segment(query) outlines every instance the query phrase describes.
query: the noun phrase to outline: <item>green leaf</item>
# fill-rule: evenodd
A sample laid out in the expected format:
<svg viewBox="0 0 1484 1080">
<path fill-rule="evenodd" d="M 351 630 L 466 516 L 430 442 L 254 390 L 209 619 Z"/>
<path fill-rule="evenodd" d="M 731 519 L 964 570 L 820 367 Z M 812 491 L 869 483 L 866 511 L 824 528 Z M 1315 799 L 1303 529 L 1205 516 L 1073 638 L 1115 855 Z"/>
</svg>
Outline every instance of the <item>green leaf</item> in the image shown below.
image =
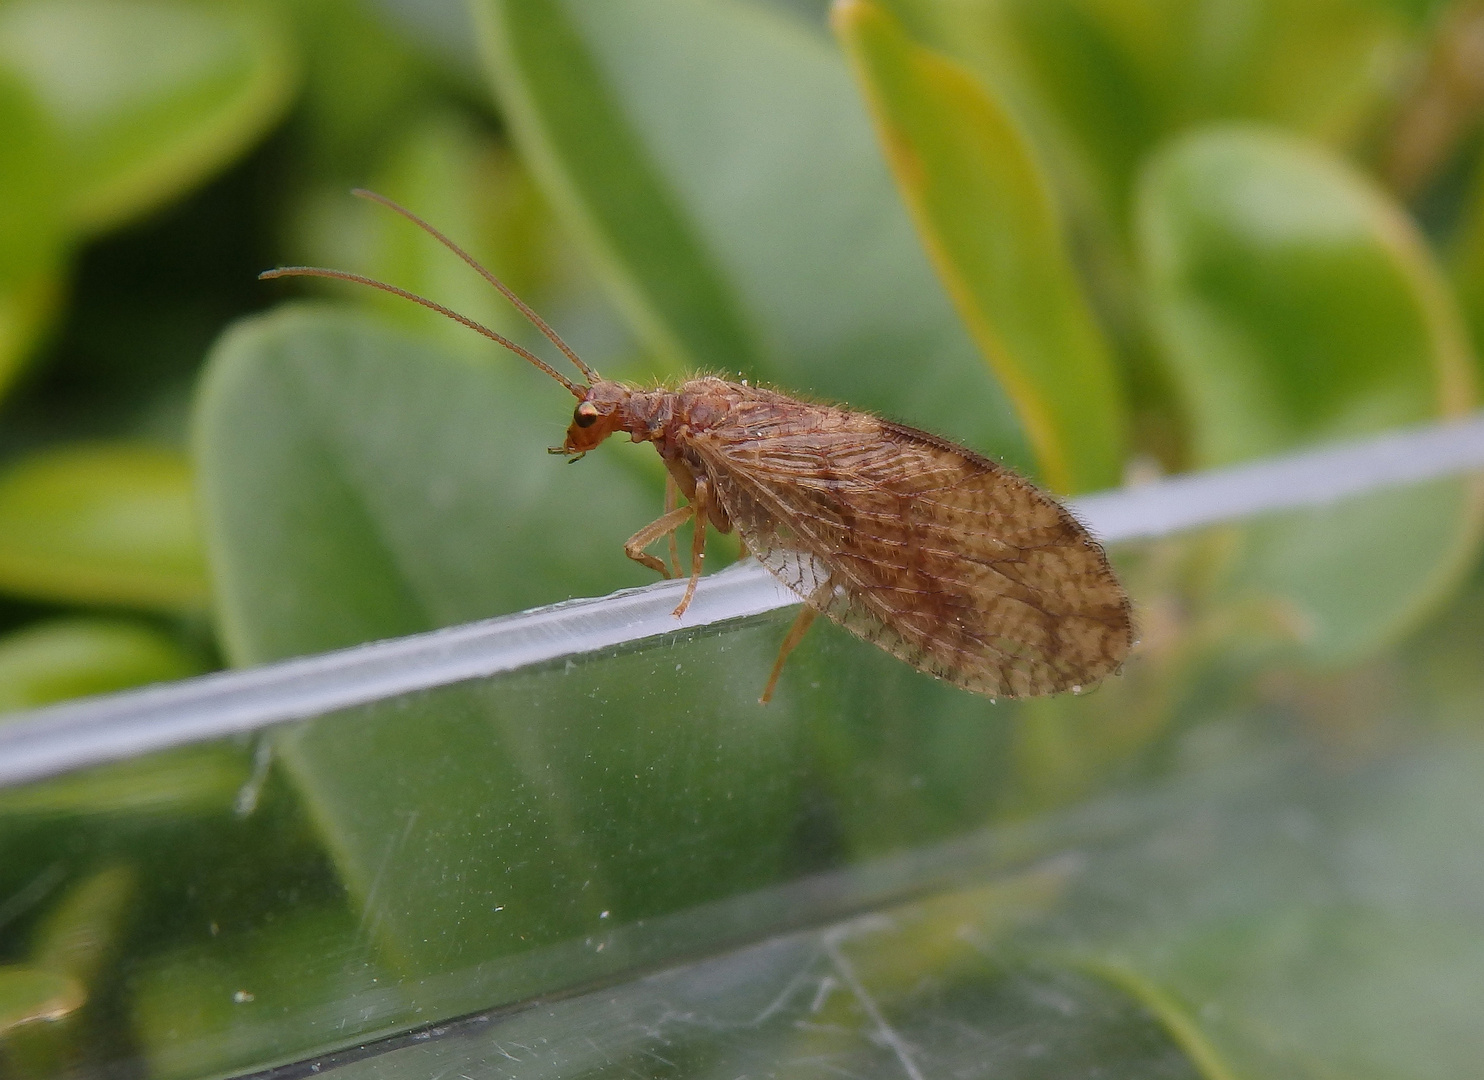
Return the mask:
<svg viewBox="0 0 1484 1080">
<path fill-rule="evenodd" d="M 370 933 L 389 961 L 404 972 L 436 972 L 600 934 L 608 916 L 645 917 L 772 880 L 780 873 L 791 831 L 794 742 L 783 710 L 765 711 L 754 699 L 776 639 L 771 633 L 742 643 L 705 639 L 679 663 L 664 650 L 605 667 L 528 673 L 517 678 L 448 688 L 288 729 L 275 743 Z M 660 494 L 620 460 L 652 450 L 618 444 L 571 467 L 545 454 L 572 404 L 549 379 L 522 364 L 476 365 L 354 315 L 300 307 L 240 324 L 215 349 L 198 402 L 196 448 L 224 649 L 240 665 L 419 631 L 652 579 L 622 554 L 621 541 L 659 512 Z M 625 962 L 582 946 L 535 966 L 513 962 L 492 971 L 477 1000 L 458 996 L 444 1016 L 560 986 L 559 977 Z"/>
<path fill-rule="evenodd" d="M 1159 1022 L 1171 1038 L 1187 1056 L 1205 1080 L 1237 1080 L 1237 1075 L 1230 1067 L 1202 1029 L 1199 1019 L 1185 1004 L 1133 966 L 1115 960 L 1085 959 L 1074 966 L 1124 991 L 1143 1006 L 1144 1011 Z"/>
<path fill-rule="evenodd" d="M 59 290 L 58 283 L 63 253 L 63 233 L 59 191 L 60 158 L 53 136 L 32 94 L 9 72 L 0 66 L 0 130 L 6 134 L 0 141 L 0 394 L 4 393 L 56 311 Z"/>
<path fill-rule="evenodd" d="M 196 457 L 223 644 L 232 663 L 245 665 L 448 625 L 651 581 L 652 575 L 623 556 L 621 542 L 660 511 L 659 485 L 645 483 L 612 453 L 594 454 L 572 468 L 546 454 L 570 415 L 571 398 L 550 379 L 510 357 L 474 366 L 360 314 L 293 306 L 237 326 L 215 346 L 197 406 Z"/>
<path fill-rule="evenodd" d="M 1343 163 L 1304 143 L 1258 129 L 1212 129 L 1177 141 L 1150 165 L 1140 194 L 1140 244 L 1156 320 L 1195 428 L 1194 464 L 1217 465 L 1284 450 L 1319 437 L 1339 438 L 1468 411 L 1474 400 L 1470 353 L 1448 291 L 1422 240 L 1403 211 Z"/>
<path fill-rule="evenodd" d="M 57 1020 L 78 1008 L 85 999 L 85 991 L 77 981 L 63 974 L 20 965 L 0 965 L 0 1037 L 22 1025 L 43 1020 Z"/>
<path fill-rule="evenodd" d="M 340 1010 L 332 1023 L 348 1037 L 384 1029 L 390 1015 L 407 1008 L 407 996 L 391 973 L 368 960 L 363 928 L 343 907 L 306 909 L 301 903 L 264 926 L 254 926 L 248 933 L 226 933 L 208 942 L 177 947 L 146 958 L 131 998 L 133 1028 L 150 1076 L 164 1080 L 191 1080 L 291 1061 L 296 1054 L 324 1046 L 323 1010 L 351 1001 L 375 1003 L 350 1015 Z"/>
<path fill-rule="evenodd" d="M 11 466 L 0 478 L 0 588 L 18 595 L 56 601 L 129 606 L 170 611 L 197 610 L 206 602 L 207 586 L 197 532 L 189 466 L 179 453 L 149 446 L 99 443 L 40 452 Z"/>
<path fill-rule="evenodd" d="M 834 6 L 834 24 L 856 64 L 857 73 L 874 110 L 885 150 L 929 252 L 974 339 L 1013 399 L 1048 485 L 1067 494 L 1113 486 L 1121 479 L 1124 421 L 1121 392 L 1108 351 L 1069 260 L 1063 228 L 1045 180 L 1029 146 L 999 101 L 958 65 L 910 41 L 886 9 L 865 0 L 849 0 Z"/>
<path fill-rule="evenodd" d="M 1484 155 L 1475 166 L 1473 181 L 1467 200 L 1464 218 L 1451 253 L 1450 267 L 1461 307 L 1470 326 L 1475 358 L 1484 360 Z M 1484 367 L 1479 372 L 1484 377 Z"/>
<path fill-rule="evenodd" d="M 35 933 L 29 959 L 35 966 L 67 974 L 85 986 L 93 986 L 102 972 L 108 951 L 116 945 L 122 923 L 138 892 L 137 874 L 125 865 L 112 865 L 96 871 L 70 888 L 57 905 L 50 910 Z"/>
<path fill-rule="evenodd" d="M 391 136 L 424 115 L 433 103 L 446 103 L 449 71 L 442 64 L 434 71 L 416 52 L 415 46 L 389 24 L 384 8 L 355 0 L 301 0 L 279 7 L 289 21 L 303 61 L 302 90 L 295 104 L 294 133 L 296 169 L 301 177 L 341 189 L 364 184 Z M 466 44 L 473 55 L 472 39 Z"/>
<path fill-rule="evenodd" d="M 716 261 L 694 229 L 605 80 L 597 62 L 562 4 L 541 0 L 479 4 L 491 71 L 518 139 L 545 188 L 601 262 L 636 327 L 669 368 L 682 369 L 704 363 L 731 369 L 756 366 L 757 346 Z"/>
<path fill-rule="evenodd" d="M 0 637 L 0 712 L 34 707 L 57 701 L 191 676 L 203 670 L 199 659 L 184 649 L 177 639 L 145 623 L 92 617 L 51 619 Z"/>
<path fill-rule="evenodd" d="M 670 371 L 687 365 L 772 379 L 789 391 L 824 395 L 922 426 L 1024 465 L 1028 454 L 1008 403 L 974 349 L 932 273 L 875 145 L 869 122 L 840 57 L 819 29 L 767 5 L 728 0 L 698 5 L 681 0 L 623 0 L 597 5 L 550 0 L 481 0 L 477 3 L 492 73 L 519 149 L 556 210 L 598 260 L 633 327 Z"/>
<path fill-rule="evenodd" d="M 373 177 L 363 185 L 406 206 L 441 230 L 524 297 L 543 275 L 549 218 L 531 181 L 508 150 L 456 112 L 424 114 L 392 143 Z M 300 261 L 322 266 L 347 267 L 430 298 L 518 340 L 532 336 L 531 328 L 508 301 L 450 253 L 383 206 L 350 197 L 340 185 L 313 193 L 298 213 Z M 450 348 L 490 356 L 489 342 L 441 315 L 387 294 L 350 284 L 340 291 L 411 327 L 442 336 Z"/>
<path fill-rule="evenodd" d="M 769 1054 L 757 1055 L 770 1066 L 824 1061 L 855 1076 L 987 1075 L 1017 1077 L 1106 1077 L 1112 1080 L 1157 1077 L 1173 1080 L 1232 1080 L 1230 1072 L 1204 1071 L 1204 1062 L 1160 1023 L 1162 1019 L 1127 989 L 1067 968 L 1025 964 L 993 952 L 981 927 L 995 928 L 995 905 L 981 902 L 953 923 L 934 928 L 944 936 L 949 963 L 928 964 L 909 950 L 923 930 L 912 909 L 893 909 L 832 931 L 828 948 L 835 965 L 808 973 L 822 982 L 809 1013 L 795 1017 L 793 1037 Z M 676 1048 L 686 1057 L 705 1059 L 706 1046 L 687 1046 L 681 1038 Z M 915 970 L 922 973 L 913 985 L 904 978 Z"/>
<path fill-rule="evenodd" d="M 1282 451 L 1311 441 L 1344 438 L 1465 412 L 1474 404 L 1473 373 L 1464 327 L 1425 244 L 1403 211 L 1350 169 L 1310 145 L 1258 129 L 1209 130 L 1177 141 L 1148 168 L 1140 192 L 1139 237 L 1153 320 L 1189 416 L 1196 465 L 1218 465 Z M 1477 501 L 1465 481 L 1446 481 L 1344 502 L 1330 509 L 1251 528 L 1237 585 L 1276 599 L 1292 634 L 1314 655 L 1331 661 L 1361 655 L 1409 625 L 1454 581 L 1474 550 L 1479 527 Z"/>
<path fill-rule="evenodd" d="M 102 232 L 167 203 L 233 159 L 265 131 L 289 100 L 293 79 L 286 43 L 267 6 L 207 5 L 139 0 L 20 0 L 0 6 L 0 62 L 26 77 L 62 140 L 67 166 L 64 176 L 67 221 L 82 232 Z"/>
<path fill-rule="evenodd" d="M 118 952 L 131 909 L 136 906 L 139 891 L 136 871 L 123 864 L 112 864 L 95 871 L 73 885 L 43 917 L 33 933 L 29 962 L 39 969 L 59 974 L 74 982 L 89 1000 L 97 997 L 110 962 Z M 4 1044 L 8 1069 L 18 1077 L 59 1075 L 80 1070 L 87 1033 L 81 1029 L 81 1017 L 70 1013 L 47 1025 L 32 1025 L 12 1034 Z"/>
<path fill-rule="evenodd" d="M 1477 864 L 1463 855 L 1481 842 L 1479 814 L 1484 765 L 1476 737 L 1392 744 L 1373 759 L 1339 766 L 1335 759 L 1267 761 L 1250 754 L 1172 788 L 1161 812 L 1122 838 L 1080 850 L 1062 910 L 1019 940 L 1020 950 L 1097 973 L 1141 997 L 1200 1058 L 1225 1063 L 1207 1076 L 1328 1078 L 1347 1076 L 1442 1080 L 1470 1073 L 1484 1048 L 1473 1007 L 1484 990 L 1479 908 L 1472 900 L 1483 883 Z M 1410 716 L 1396 718 L 1399 736 L 1416 729 Z M 1118 814 L 1117 799 L 1102 812 Z"/>
<path fill-rule="evenodd" d="M 99 767 L 32 784 L 0 790 L 0 813 L 7 815 L 97 815 L 108 818 L 130 815 L 220 814 L 230 810 L 251 777 L 251 762 L 238 747 L 215 744 L 163 752 L 139 759 Z"/>
<path fill-rule="evenodd" d="M 971 57 L 984 77 L 1015 85 L 1060 148 L 1071 150 L 1060 161 L 1073 170 L 1070 188 L 1089 177 L 1105 216 L 1122 224 L 1140 165 L 1158 142 L 1190 126 L 1220 119 L 1249 119 L 1291 128 L 1337 148 L 1351 145 L 1389 104 L 1418 32 L 1417 21 L 1369 0 L 1263 0 L 1234 7 L 1212 0 L 1143 0 L 1127 3 L 1081 0 L 978 0 L 944 14 L 934 11 L 944 46 Z"/>
</svg>

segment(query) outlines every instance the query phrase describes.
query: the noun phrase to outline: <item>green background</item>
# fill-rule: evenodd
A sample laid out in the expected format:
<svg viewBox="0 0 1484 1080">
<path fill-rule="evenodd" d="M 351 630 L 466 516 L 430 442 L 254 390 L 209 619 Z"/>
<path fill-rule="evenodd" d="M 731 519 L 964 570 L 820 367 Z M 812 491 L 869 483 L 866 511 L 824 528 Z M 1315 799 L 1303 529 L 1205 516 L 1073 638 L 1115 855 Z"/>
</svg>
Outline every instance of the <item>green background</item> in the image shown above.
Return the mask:
<svg viewBox="0 0 1484 1080">
<path fill-rule="evenodd" d="M 1472 413 L 1484 354 L 1484 90 L 1468 59 L 1484 10 L 1463 0 L 478 0 L 419 4 L 364 0 L 0 0 L 0 708 L 4 711 L 411 633 L 648 582 L 621 541 L 661 511 L 664 471 L 649 448 L 614 441 L 570 469 L 551 457 L 572 403 L 548 378 L 434 314 L 366 289 L 254 279 L 273 264 L 329 264 L 423 292 L 535 348 L 543 343 L 476 275 L 398 218 L 347 193 L 366 186 L 404 202 L 464 244 L 531 302 L 605 376 L 648 382 L 707 371 L 870 410 L 951 437 L 1066 496 Z M 0 1072 L 19 1077 L 229 1075 L 544 996 L 571 1000 L 501 1021 L 493 1043 L 435 1043 L 354 1066 L 380 1076 L 815 1073 L 963 1075 L 1438 1078 L 1465 1075 L 1482 1056 L 1476 822 L 1483 818 L 1484 635 L 1480 484 L 1457 478 L 1112 552 L 1134 598 L 1141 644 L 1121 675 L 1084 697 L 993 704 L 937 684 L 828 625 L 811 632 L 767 709 L 755 702 L 789 613 L 355 710 L 241 742 L 199 746 L 0 793 Z M 711 965 L 672 991 L 634 976 L 694 958 Z"/>
</svg>

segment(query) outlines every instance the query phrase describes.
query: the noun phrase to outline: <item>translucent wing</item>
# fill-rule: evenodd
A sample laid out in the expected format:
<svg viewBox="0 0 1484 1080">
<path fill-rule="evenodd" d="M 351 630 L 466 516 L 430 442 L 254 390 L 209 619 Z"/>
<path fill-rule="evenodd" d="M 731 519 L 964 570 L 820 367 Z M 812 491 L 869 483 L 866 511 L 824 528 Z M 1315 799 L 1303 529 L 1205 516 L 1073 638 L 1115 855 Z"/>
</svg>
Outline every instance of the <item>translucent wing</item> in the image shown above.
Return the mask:
<svg viewBox="0 0 1484 1080">
<path fill-rule="evenodd" d="M 865 415 L 756 393 L 729 411 L 726 420 L 689 440 L 722 505 L 754 556 L 834 621 L 915 666 L 972 691 L 1001 696 L 1036 696 L 1092 684 L 1121 664 L 1132 644 L 1131 608 L 1100 547 L 1062 506 L 1008 470 L 936 437 Z"/>
</svg>

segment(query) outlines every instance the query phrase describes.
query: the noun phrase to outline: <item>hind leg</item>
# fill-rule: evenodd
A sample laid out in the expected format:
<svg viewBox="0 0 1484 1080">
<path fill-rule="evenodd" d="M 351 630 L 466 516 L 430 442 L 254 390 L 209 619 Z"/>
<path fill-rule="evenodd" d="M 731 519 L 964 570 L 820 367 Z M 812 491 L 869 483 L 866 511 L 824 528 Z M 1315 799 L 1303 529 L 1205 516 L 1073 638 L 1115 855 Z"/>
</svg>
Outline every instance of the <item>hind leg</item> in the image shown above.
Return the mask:
<svg viewBox="0 0 1484 1080">
<path fill-rule="evenodd" d="M 677 507 L 679 494 L 679 487 L 673 475 L 667 469 L 666 476 L 664 510 L 667 515 Z M 676 531 L 672 530 L 668 535 L 668 552 L 672 573 L 666 576 L 678 578 L 681 574 L 679 561 L 677 537 Z"/>
<path fill-rule="evenodd" d="M 759 700 L 761 704 L 767 704 L 772 697 L 786 660 L 791 653 L 800 643 L 819 613 L 819 609 L 811 602 L 804 605 L 785 636 L 763 692 Z M 831 589 L 830 583 L 826 580 L 809 599 L 822 602 L 827 598 Z"/>
</svg>

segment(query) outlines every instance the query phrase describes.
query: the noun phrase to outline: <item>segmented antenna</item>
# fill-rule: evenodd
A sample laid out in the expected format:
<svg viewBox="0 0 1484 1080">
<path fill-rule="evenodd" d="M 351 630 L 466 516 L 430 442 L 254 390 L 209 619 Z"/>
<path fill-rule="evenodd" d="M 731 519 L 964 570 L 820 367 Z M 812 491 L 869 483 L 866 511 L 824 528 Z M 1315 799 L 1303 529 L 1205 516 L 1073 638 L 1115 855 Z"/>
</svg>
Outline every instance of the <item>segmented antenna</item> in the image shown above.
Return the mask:
<svg viewBox="0 0 1484 1080">
<path fill-rule="evenodd" d="M 470 318 L 427 298 L 390 284 L 358 274 L 327 268 L 303 266 L 292 266 L 263 271 L 258 276 L 261 281 L 287 277 L 319 277 L 358 283 L 396 295 L 437 312 L 479 333 L 525 359 L 554 378 L 580 401 L 586 397 L 585 389 L 579 387 L 544 361 L 520 345 Z"/>
<path fill-rule="evenodd" d="M 349 272 L 319 267 L 293 266 L 273 269 L 259 274 L 260 280 L 294 276 L 319 277 L 348 281 L 376 288 L 411 301 L 443 315 L 481 334 L 525 359 L 554 378 L 581 401 L 585 396 L 584 388 L 580 388 L 530 351 L 491 329 L 432 300 L 385 282 Z M 387 197 L 366 189 L 356 188 L 351 191 L 355 196 L 379 203 L 410 221 L 460 258 L 500 292 L 533 325 L 566 356 L 591 384 L 600 378 L 551 327 L 502 281 L 446 235 L 416 214 Z"/>
<path fill-rule="evenodd" d="M 511 302 L 524 317 L 528 320 L 572 362 L 590 383 L 599 377 L 553 329 L 517 295 L 497 277 L 446 235 L 416 214 L 387 197 L 366 189 L 356 188 L 351 191 L 355 196 L 379 203 L 409 220 L 463 260 Z"/>
</svg>

